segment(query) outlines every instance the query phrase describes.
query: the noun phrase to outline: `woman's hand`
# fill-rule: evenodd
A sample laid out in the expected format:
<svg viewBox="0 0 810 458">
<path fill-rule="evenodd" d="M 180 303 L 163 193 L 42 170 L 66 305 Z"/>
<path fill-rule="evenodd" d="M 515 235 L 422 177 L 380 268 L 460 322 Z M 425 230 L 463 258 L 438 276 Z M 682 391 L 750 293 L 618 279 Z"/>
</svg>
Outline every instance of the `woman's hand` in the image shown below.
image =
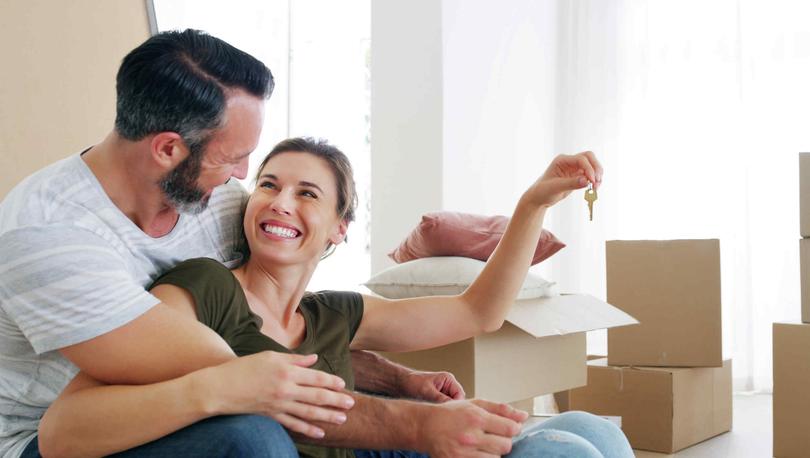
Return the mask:
<svg viewBox="0 0 810 458">
<path fill-rule="evenodd" d="M 319 421 L 340 424 L 346 421 L 346 410 L 354 406 L 354 398 L 342 391 L 345 385 L 341 378 L 318 370 L 307 368 L 317 361 L 317 355 L 297 355 L 266 351 L 257 354 L 241 357 L 221 365 L 207 369 L 208 373 L 202 378 L 204 385 L 203 396 L 212 400 L 211 407 L 215 414 L 233 414 L 249 412 L 270 416 L 291 431 L 315 438 L 324 437 L 324 430 L 310 423 Z"/>
<path fill-rule="evenodd" d="M 540 207 L 550 207 L 566 197 L 574 190 L 586 187 L 589 183 L 593 184 L 594 190 L 598 190 L 601 184 L 603 171 L 602 167 L 592 152 L 588 151 L 573 155 L 560 155 L 555 158 L 544 173 L 524 194 L 523 198 L 534 205 Z"/>
</svg>

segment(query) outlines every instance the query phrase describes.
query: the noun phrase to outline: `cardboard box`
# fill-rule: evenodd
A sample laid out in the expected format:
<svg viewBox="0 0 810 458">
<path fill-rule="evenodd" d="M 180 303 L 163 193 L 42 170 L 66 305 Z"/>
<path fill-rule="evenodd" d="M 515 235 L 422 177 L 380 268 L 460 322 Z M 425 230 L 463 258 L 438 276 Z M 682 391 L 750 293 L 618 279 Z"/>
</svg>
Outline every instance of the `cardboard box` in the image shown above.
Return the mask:
<svg viewBox="0 0 810 458">
<path fill-rule="evenodd" d="M 800 239 L 799 243 L 800 247 L 800 273 L 801 295 L 801 318 L 803 323 L 810 323 L 810 239 Z"/>
<path fill-rule="evenodd" d="M 468 397 L 482 398 L 499 402 L 514 402 L 587 384 L 586 354 L 586 331 L 638 323 L 631 316 L 606 303 L 588 295 L 562 295 L 557 297 L 518 300 L 508 314 L 502 328 L 498 331 L 433 349 L 404 353 L 382 353 L 388 358 L 398 363 L 420 370 L 438 371 L 443 370 L 452 372 L 464 388 Z"/>
<path fill-rule="evenodd" d="M 607 281 L 607 301 L 636 318 L 641 324 L 637 326 L 608 330 L 608 364 L 619 366 L 630 365 L 672 367 L 719 367 L 723 365 L 722 346 L 720 251 L 718 240 L 631 241 L 608 241 L 606 245 Z"/>
<path fill-rule="evenodd" d="M 800 231 L 801 237 L 805 238 L 810 237 L 810 153 L 799 153 L 799 190 L 800 194 L 799 198 L 800 206 Z"/>
<path fill-rule="evenodd" d="M 810 382 L 810 324 L 796 323 L 773 323 L 773 453 L 775 457 L 806 457 L 810 452 L 810 398 L 807 393 Z"/>
<path fill-rule="evenodd" d="M 588 386 L 569 391 L 570 410 L 582 410 L 605 416 L 621 416 L 623 430 L 633 448 L 668 453 L 672 453 L 730 430 L 732 423 L 731 360 L 724 361 L 721 368 L 616 367 L 607 365 L 607 359 L 588 361 Z"/>
<path fill-rule="evenodd" d="M 571 410 L 569 406 L 570 390 L 563 391 L 557 392 L 553 394 L 554 400 L 554 404 L 555 408 L 554 412 L 559 413 L 565 412 Z M 589 361 L 606 358 L 606 355 L 587 355 L 586 360 Z"/>
</svg>

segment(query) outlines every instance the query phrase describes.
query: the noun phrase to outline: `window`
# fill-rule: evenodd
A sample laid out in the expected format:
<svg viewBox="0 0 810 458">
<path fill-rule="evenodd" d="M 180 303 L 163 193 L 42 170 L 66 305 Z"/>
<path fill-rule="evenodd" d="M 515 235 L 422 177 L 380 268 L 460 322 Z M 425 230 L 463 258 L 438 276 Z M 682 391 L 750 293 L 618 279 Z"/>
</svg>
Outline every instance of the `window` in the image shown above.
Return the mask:
<svg viewBox="0 0 810 458">
<path fill-rule="evenodd" d="M 251 168 L 244 186 L 251 191 L 257 167 L 267 152 L 279 141 L 287 137 L 306 136 L 326 139 L 346 153 L 353 164 L 359 199 L 356 221 L 350 226 L 347 243 L 339 247 L 332 256 L 321 262 L 309 285 L 308 290 L 335 289 L 354 289 L 370 275 L 369 241 L 370 153 L 369 134 L 370 112 L 370 1 L 339 2 L 322 0 L 289 1 L 285 0 L 240 0 L 226 3 L 212 0 L 153 0 L 157 30 L 194 28 L 204 30 L 251 54 L 264 62 L 274 74 L 276 87 L 267 107 L 263 132 L 257 151 L 251 156 Z"/>
</svg>

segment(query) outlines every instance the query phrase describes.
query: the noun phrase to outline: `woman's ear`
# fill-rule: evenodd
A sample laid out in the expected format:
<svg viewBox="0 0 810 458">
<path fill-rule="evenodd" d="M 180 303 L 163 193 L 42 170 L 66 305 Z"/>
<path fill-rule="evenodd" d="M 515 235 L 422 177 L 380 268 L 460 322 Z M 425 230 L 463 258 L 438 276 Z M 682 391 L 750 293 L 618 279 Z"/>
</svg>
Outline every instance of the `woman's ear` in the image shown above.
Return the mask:
<svg viewBox="0 0 810 458">
<path fill-rule="evenodd" d="M 336 227 L 334 233 L 330 236 L 329 240 L 333 245 L 337 245 L 341 243 L 345 240 L 348 227 L 348 223 L 345 219 L 341 219 L 341 220 Z"/>
<path fill-rule="evenodd" d="M 179 134 L 172 132 L 161 132 L 154 135 L 150 143 L 150 154 L 154 162 L 160 167 L 167 170 L 172 170 L 190 154 L 188 149 Z"/>
</svg>

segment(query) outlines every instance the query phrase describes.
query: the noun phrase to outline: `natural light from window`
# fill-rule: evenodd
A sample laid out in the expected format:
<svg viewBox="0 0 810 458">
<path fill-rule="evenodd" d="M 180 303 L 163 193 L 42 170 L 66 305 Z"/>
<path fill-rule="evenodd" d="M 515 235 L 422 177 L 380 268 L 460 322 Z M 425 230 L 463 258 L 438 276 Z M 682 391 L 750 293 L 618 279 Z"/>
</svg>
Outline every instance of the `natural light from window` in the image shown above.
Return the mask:
<svg viewBox="0 0 810 458">
<path fill-rule="evenodd" d="M 258 148 L 251 156 L 251 165 L 248 179 L 243 181 L 245 188 L 252 191 L 257 166 L 269 150 L 282 139 L 297 136 L 324 138 L 347 154 L 354 168 L 359 197 L 359 205 L 355 222 L 349 227 L 348 242 L 320 264 L 308 286 L 309 290 L 335 289 L 354 290 L 368 278 L 370 270 L 369 231 L 370 148 L 369 144 L 370 94 L 369 56 L 370 50 L 370 1 L 337 2 L 322 0 L 289 1 L 285 0 L 239 0 L 227 2 L 212 0 L 154 0 L 154 7 L 158 31 L 192 28 L 203 30 L 222 39 L 262 60 L 274 74 L 276 87 L 267 107 L 263 132 Z"/>
</svg>

